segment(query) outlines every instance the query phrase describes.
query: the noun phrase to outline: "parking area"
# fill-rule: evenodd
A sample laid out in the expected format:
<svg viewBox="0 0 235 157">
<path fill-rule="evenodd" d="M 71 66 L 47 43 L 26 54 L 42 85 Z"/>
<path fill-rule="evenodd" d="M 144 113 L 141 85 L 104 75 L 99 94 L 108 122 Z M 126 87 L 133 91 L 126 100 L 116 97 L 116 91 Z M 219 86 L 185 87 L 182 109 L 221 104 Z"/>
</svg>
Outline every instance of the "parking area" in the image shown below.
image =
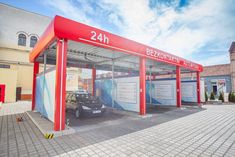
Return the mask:
<svg viewBox="0 0 235 157">
<path fill-rule="evenodd" d="M 106 120 L 96 119 L 98 127 L 92 127 L 88 130 L 87 128 L 74 134 L 54 138 L 49 140 L 45 139 L 34 124 L 25 113 L 21 113 L 13 114 L 19 108 L 25 108 L 27 110 L 27 104 L 17 103 L 19 104 L 5 104 L 1 107 L 0 114 L 0 156 L 62 156 L 213 156 L 234 156 L 235 152 L 235 105 L 205 105 L 202 109 L 195 107 L 183 107 L 180 109 L 175 108 L 167 111 L 157 113 L 152 116 L 143 118 L 126 115 L 120 118 L 111 120 Z M 23 116 L 24 122 L 16 122 L 16 117 L 20 115 Z M 83 123 L 83 129 L 88 119 L 83 119 L 79 122 Z"/>
<path fill-rule="evenodd" d="M 73 128 L 78 132 L 86 130 L 88 130 L 104 126 L 105 125 L 109 125 L 111 121 L 112 124 L 117 123 L 125 119 L 129 118 L 129 116 L 122 114 L 112 112 L 111 108 L 110 110 L 108 110 L 101 116 L 86 116 L 80 117 L 78 120 L 75 116 L 74 113 L 70 112 L 67 112 L 66 115 L 66 119 L 67 123 L 69 120 L 69 126 Z"/>
<path fill-rule="evenodd" d="M 147 108 L 148 115 L 144 116 L 140 116 L 138 113 L 118 110 L 111 108 L 107 108 L 105 113 L 101 116 L 84 116 L 78 119 L 75 116 L 73 112 L 67 112 L 66 115 L 66 122 L 68 119 L 69 123 L 69 126 L 76 130 L 76 132 L 88 131 L 90 130 L 97 129 L 101 129 L 106 128 L 103 130 L 107 130 L 109 133 L 109 127 L 111 127 L 115 130 L 117 130 L 121 129 L 122 130 L 118 131 L 118 136 L 150 127 L 168 121 L 185 116 L 189 114 L 195 113 L 204 110 L 202 109 L 201 109 L 196 106 L 185 106 L 180 109 L 170 106 L 154 106 Z"/>
</svg>

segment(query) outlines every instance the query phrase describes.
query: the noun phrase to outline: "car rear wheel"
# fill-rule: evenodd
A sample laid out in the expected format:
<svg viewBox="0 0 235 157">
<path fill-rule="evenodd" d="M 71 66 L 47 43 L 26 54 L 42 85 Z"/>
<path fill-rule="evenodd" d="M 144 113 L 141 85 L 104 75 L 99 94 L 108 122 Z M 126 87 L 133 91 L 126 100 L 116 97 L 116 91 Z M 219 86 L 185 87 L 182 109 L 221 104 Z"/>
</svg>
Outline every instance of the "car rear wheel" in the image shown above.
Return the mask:
<svg viewBox="0 0 235 157">
<path fill-rule="evenodd" d="M 76 109 L 75 112 L 75 116 L 77 119 L 80 118 L 81 114 L 80 116 L 80 112 L 79 109 Z"/>
</svg>

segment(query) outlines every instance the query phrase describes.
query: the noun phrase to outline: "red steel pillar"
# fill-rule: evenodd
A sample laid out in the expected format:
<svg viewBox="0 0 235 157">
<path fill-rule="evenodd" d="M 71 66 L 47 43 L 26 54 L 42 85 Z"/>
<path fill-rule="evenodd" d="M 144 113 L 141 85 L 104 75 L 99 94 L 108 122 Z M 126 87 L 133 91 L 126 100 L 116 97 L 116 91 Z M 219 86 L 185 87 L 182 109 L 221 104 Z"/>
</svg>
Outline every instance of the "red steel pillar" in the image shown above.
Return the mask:
<svg viewBox="0 0 235 157">
<path fill-rule="evenodd" d="M 197 78 L 197 100 L 199 106 L 201 102 L 200 93 L 200 72 L 198 71 L 196 72 Z"/>
<path fill-rule="evenodd" d="M 181 76 L 180 75 L 181 71 L 179 66 L 176 66 L 176 88 L 177 102 L 177 107 L 181 107 Z"/>
<path fill-rule="evenodd" d="M 5 86 L 6 88 L 5 84 L 0 84 L 0 102 L 4 103 L 5 101 Z"/>
<path fill-rule="evenodd" d="M 96 68 L 93 67 L 92 70 L 92 96 L 95 96 L 95 87 L 96 73 Z"/>
<path fill-rule="evenodd" d="M 56 61 L 56 69 L 55 88 L 55 103 L 54 122 L 54 130 L 57 131 L 64 130 L 65 128 L 65 107 L 66 85 L 66 74 L 67 56 L 67 39 L 58 39 L 57 42 Z"/>
<path fill-rule="evenodd" d="M 39 72 L 39 62 L 34 62 L 33 73 L 33 81 L 32 96 L 32 110 L 36 109 L 35 108 L 36 94 L 36 79 L 37 75 Z"/>
<path fill-rule="evenodd" d="M 140 60 L 139 74 L 140 78 L 140 115 L 145 115 L 146 113 L 146 59 L 141 57 Z"/>
</svg>

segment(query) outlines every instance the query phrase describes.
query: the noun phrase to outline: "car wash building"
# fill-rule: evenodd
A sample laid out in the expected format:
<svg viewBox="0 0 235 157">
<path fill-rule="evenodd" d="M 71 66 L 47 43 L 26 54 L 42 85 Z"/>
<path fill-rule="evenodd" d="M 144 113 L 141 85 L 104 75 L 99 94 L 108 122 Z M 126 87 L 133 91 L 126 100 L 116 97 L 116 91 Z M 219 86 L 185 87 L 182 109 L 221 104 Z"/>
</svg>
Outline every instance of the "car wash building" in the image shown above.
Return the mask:
<svg viewBox="0 0 235 157">
<path fill-rule="evenodd" d="M 59 16 L 55 16 L 41 37 L 29 56 L 30 61 L 34 64 L 32 96 L 32 110 L 38 111 L 54 123 L 54 131 L 65 130 L 66 86 L 66 67 L 72 67 L 92 69 L 92 94 L 98 96 L 109 106 L 125 110 L 137 112 L 141 115 L 145 115 L 147 104 L 164 105 L 170 105 L 180 107 L 183 101 L 194 102 L 200 104 L 203 93 L 201 86 L 200 74 L 203 70 L 203 66 L 190 61 L 149 46 L 139 43 L 84 24 Z M 112 77 L 104 79 L 101 78 L 97 79 L 96 74 L 98 70 L 112 71 Z M 181 73 L 196 73 L 196 80 L 186 81 L 181 81 Z M 158 74 L 172 74 L 176 78 L 166 79 L 158 79 Z M 128 74 L 119 77 L 115 77 L 114 73 L 124 73 Z M 44 70 L 39 74 L 39 65 L 44 64 Z M 46 65 L 55 65 L 53 67 Z"/>
</svg>

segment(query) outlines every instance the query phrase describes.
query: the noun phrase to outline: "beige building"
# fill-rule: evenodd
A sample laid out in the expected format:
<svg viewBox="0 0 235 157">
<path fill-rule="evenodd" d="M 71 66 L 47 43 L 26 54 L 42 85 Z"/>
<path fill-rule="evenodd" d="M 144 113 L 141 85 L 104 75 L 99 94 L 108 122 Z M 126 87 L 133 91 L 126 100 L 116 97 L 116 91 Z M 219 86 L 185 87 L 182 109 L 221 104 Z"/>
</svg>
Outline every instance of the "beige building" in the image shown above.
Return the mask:
<svg viewBox="0 0 235 157">
<path fill-rule="evenodd" d="M 51 21 L 52 18 L 27 11 L 4 4 L 0 3 L 0 27 L 1 25 L 0 34 L 0 85 L 5 85 L 5 102 L 14 102 L 17 100 L 27 100 L 31 99 L 32 87 L 33 65 L 29 61 L 29 52 L 30 52 L 41 35 L 45 30 Z M 84 70 L 77 68 L 67 68 L 67 90 L 76 90 L 83 87 L 82 72 Z M 40 72 L 44 69 L 42 64 L 40 66 Z M 47 65 L 47 69 L 48 68 L 52 67 Z"/>
<path fill-rule="evenodd" d="M 50 17 L 43 16 L 38 14 L 26 11 L 16 8 L 0 3 L 0 27 L 1 25 L 0 34 L 0 84 L 5 84 L 5 102 L 14 102 L 16 99 L 16 91 L 17 87 L 20 95 L 18 95 L 18 99 L 30 99 L 31 95 L 32 79 L 32 64 L 29 63 L 29 53 L 32 48 L 35 44 L 40 36 L 48 25 L 51 20 Z"/>
</svg>

